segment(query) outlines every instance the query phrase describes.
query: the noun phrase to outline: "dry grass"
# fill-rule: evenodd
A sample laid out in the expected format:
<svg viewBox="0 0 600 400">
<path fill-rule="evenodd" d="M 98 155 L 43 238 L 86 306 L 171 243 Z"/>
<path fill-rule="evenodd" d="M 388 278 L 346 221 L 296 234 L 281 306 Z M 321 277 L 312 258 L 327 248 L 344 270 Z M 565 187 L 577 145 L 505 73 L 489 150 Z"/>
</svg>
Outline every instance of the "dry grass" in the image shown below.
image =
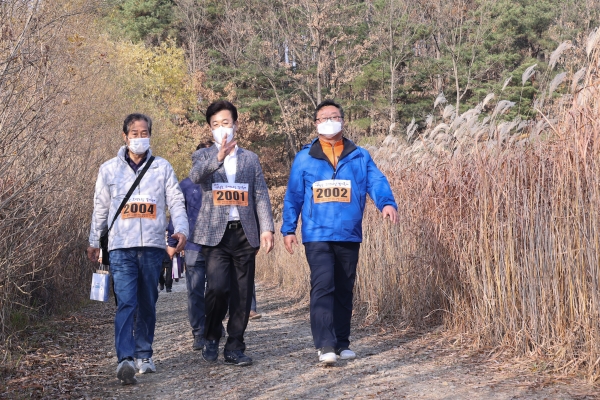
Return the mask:
<svg viewBox="0 0 600 400">
<path fill-rule="evenodd" d="M 15 335 L 33 321 L 52 313 L 81 304 L 81 299 L 89 296 L 89 284 L 93 266 L 86 261 L 85 252 L 88 237 L 94 185 L 100 163 L 113 156 L 120 143 L 119 129 L 123 116 L 130 112 L 130 100 L 119 93 L 118 70 L 107 58 L 106 47 L 94 32 L 95 2 L 91 0 L 50 2 L 9 0 L 0 4 L 0 232 L 0 351 L 0 364 L 10 356 L 7 349 L 20 343 Z"/>
<path fill-rule="evenodd" d="M 390 137 L 380 149 L 371 149 L 390 179 L 400 210 L 400 222 L 396 227 L 383 222 L 372 205 L 367 207 L 355 299 L 366 320 L 390 318 L 398 324 L 420 325 L 442 321 L 449 331 L 467 335 L 474 346 L 544 359 L 551 371 L 582 371 L 594 382 L 600 375 L 600 103 L 599 49 L 596 42 L 570 70 L 578 71 L 587 66 L 582 86 L 573 81 L 574 91 L 547 103 L 538 120 L 508 128 L 500 121 L 450 118 L 446 126 L 431 134 L 435 128 L 427 127 L 421 138 L 409 144 Z M 290 257 L 280 241 L 273 257 L 258 256 L 262 278 L 273 279 L 299 294 L 309 292 L 308 271 L 302 252 Z"/>
</svg>

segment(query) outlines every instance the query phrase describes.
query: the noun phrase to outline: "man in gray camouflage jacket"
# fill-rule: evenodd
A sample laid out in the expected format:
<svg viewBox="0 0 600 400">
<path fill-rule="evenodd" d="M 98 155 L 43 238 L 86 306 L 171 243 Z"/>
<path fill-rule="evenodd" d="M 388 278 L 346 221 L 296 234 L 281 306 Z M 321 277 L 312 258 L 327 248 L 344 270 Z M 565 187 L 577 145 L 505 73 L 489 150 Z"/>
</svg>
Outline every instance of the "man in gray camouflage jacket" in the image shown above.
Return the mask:
<svg viewBox="0 0 600 400">
<path fill-rule="evenodd" d="M 205 361 L 217 361 L 219 341 L 222 334 L 221 323 L 229 307 L 228 336 L 224 349 L 224 359 L 227 364 L 242 366 L 252 364 L 252 359 L 245 355 L 244 333 L 247 326 L 251 306 L 255 269 L 255 256 L 260 247 L 268 253 L 273 247 L 273 223 L 271 205 L 266 184 L 257 155 L 245 149 L 238 148 L 233 138 L 238 126 L 238 116 L 236 107 L 228 101 L 218 101 L 209 106 L 206 113 L 206 119 L 212 130 L 215 143 L 212 147 L 198 150 L 192 156 L 193 165 L 189 176 L 193 182 L 201 185 L 203 194 L 202 204 L 191 240 L 201 245 L 206 264 L 207 289 L 205 295 L 205 344 L 202 354 Z"/>
<path fill-rule="evenodd" d="M 118 362 L 117 377 L 124 384 L 136 383 L 135 375 L 138 370 L 143 374 L 157 371 L 152 359 L 152 348 L 156 318 L 156 302 L 158 298 L 158 281 L 166 248 L 165 231 L 167 227 L 166 209 L 169 209 L 176 233 L 172 236 L 178 240 L 178 252 L 184 248 L 189 231 L 184 199 L 171 163 L 162 158 L 156 156 L 109 231 L 108 246 L 111 273 L 118 305 L 115 317 L 115 345 Z M 143 114 L 131 114 L 125 118 L 122 134 L 125 144 L 119 151 L 117 156 L 106 162 L 100 168 L 95 188 L 94 205 L 87 254 L 91 261 L 97 261 L 99 257 L 100 238 L 108 229 L 121 203 L 137 177 L 151 158 L 150 140 L 152 125 L 151 119 Z"/>
</svg>

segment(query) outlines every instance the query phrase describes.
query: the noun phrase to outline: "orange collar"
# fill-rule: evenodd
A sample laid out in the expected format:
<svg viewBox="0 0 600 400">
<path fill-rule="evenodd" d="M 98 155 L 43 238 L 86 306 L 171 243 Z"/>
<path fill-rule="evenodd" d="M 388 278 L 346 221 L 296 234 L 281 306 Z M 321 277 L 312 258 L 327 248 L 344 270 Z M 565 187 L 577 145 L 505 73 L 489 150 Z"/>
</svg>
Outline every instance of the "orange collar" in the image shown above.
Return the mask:
<svg viewBox="0 0 600 400">
<path fill-rule="evenodd" d="M 343 151 L 344 146 L 343 143 L 343 139 L 338 141 L 333 145 L 319 138 L 320 143 L 324 153 L 326 155 L 330 162 L 334 167 L 334 169 L 337 168 L 337 165 L 339 158 Z"/>
</svg>

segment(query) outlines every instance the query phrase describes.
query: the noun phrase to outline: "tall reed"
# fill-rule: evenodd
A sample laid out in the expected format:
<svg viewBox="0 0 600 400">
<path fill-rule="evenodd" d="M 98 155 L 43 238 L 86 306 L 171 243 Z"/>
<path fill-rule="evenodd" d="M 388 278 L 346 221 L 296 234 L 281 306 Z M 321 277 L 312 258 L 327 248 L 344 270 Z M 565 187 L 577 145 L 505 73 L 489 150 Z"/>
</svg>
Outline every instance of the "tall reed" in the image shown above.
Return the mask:
<svg viewBox="0 0 600 400">
<path fill-rule="evenodd" d="M 94 33 L 95 11 L 99 3 L 94 0 L 52 2 L 9 0 L 0 3 L 0 232 L 0 365 L 7 357 L 15 334 L 40 317 L 78 304 L 89 295 L 89 284 L 93 267 L 85 257 L 93 199 L 94 184 L 100 164 L 115 154 L 120 142 L 119 129 L 123 116 L 130 112 L 131 100 L 121 94 L 116 79 L 119 75 L 107 57 L 107 47 Z"/>
<path fill-rule="evenodd" d="M 600 376 L 600 105 L 597 100 L 600 93 L 599 52 L 597 43 L 581 58 L 583 64 L 571 70 L 586 68 L 585 78 L 578 72 L 571 75 L 573 91 L 539 109 L 538 121 L 521 121 L 508 126 L 500 120 L 470 118 L 469 112 L 456 116 L 436 132 L 431 126 L 412 144 L 389 136 L 380 148 L 372 148 L 375 159 L 387 174 L 399 205 L 400 222 L 396 227 L 384 222 L 371 204 L 366 210 L 355 301 L 361 319 L 390 319 L 399 324 L 410 323 L 417 326 L 441 321 L 448 330 L 468 335 L 475 346 L 500 349 L 545 358 L 555 371 L 574 369 L 583 370 L 592 381 Z M 298 293 L 308 293 L 307 269 L 302 253 L 286 256 L 280 242 L 274 256 L 259 255 L 260 275 L 265 278 L 277 277 L 278 281 Z"/>
</svg>

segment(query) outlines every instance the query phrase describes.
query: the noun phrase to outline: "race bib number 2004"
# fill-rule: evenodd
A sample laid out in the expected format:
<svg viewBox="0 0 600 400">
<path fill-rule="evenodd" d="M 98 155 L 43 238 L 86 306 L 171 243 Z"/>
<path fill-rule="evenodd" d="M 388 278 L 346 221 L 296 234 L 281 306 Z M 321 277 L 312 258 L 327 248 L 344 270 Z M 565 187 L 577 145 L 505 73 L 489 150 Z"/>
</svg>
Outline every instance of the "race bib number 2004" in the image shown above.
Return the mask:
<svg viewBox="0 0 600 400">
<path fill-rule="evenodd" d="M 212 186 L 213 204 L 219 206 L 233 205 L 234 206 L 248 206 L 248 184 L 244 183 L 213 183 Z"/>
<path fill-rule="evenodd" d="M 320 181 L 314 182 L 313 187 L 313 195 L 315 203 L 336 202 L 343 202 L 347 203 L 351 201 L 351 180 L 324 180 Z"/>
<path fill-rule="evenodd" d="M 121 218 L 126 219 L 135 218 L 139 218 L 156 219 L 157 214 L 156 205 L 156 200 L 153 196 L 141 195 L 136 195 L 130 197 L 129 201 L 125 204 L 121 212 Z"/>
</svg>

